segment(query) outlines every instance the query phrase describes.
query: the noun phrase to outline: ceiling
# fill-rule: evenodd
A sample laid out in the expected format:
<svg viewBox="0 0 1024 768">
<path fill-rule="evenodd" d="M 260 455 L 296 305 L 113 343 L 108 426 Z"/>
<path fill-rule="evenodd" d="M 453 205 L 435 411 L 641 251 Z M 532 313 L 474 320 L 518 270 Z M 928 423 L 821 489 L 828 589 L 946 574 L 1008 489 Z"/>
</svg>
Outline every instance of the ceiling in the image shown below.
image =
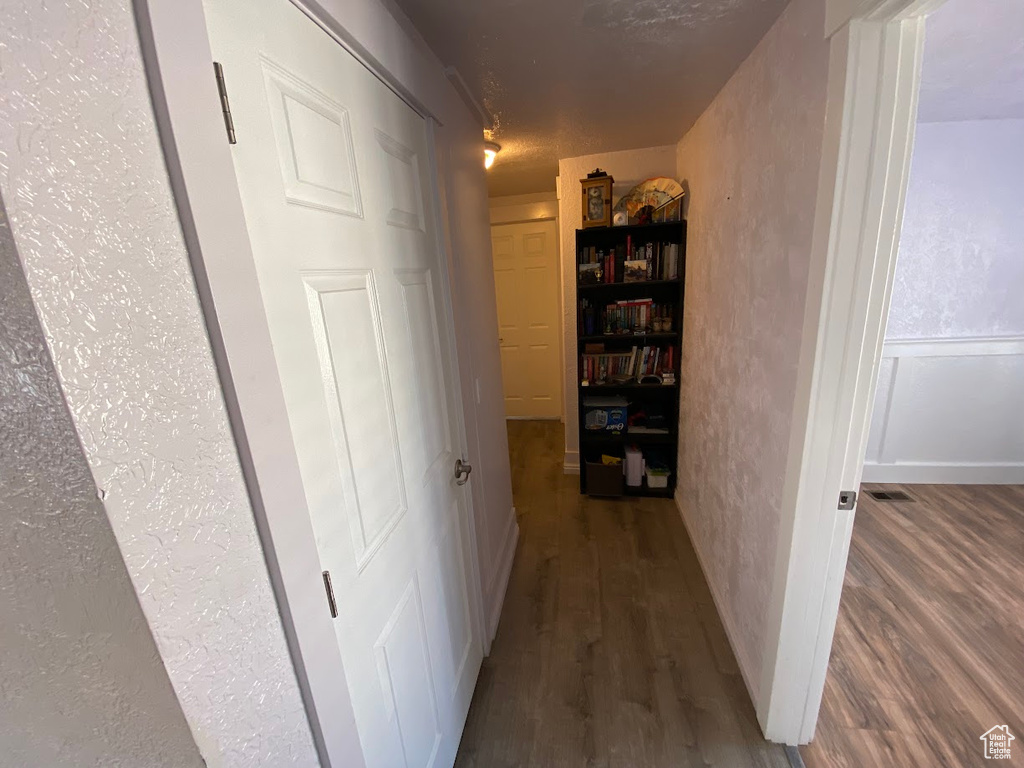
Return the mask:
<svg viewBox="0 0 1024 768">
<path fill-rule="evenodd" d="M 558 158 L 674 143 L 686 132 L 780 14 L 787 0 L 395 0 L 442 62 L 457 68 L 475 97 L 495 118 L 495 138 L 503 147 L 488 177 L 491 196 L 554 190 Z"/>
<path fill-rule="evenodd" d="M 1024 0 L 949 0 L 926 20 L 925 46 L 919 109 L 919 121 L 930 122 L 983 119 L 1005 119 L 1024 118 Z"/>
</svg>

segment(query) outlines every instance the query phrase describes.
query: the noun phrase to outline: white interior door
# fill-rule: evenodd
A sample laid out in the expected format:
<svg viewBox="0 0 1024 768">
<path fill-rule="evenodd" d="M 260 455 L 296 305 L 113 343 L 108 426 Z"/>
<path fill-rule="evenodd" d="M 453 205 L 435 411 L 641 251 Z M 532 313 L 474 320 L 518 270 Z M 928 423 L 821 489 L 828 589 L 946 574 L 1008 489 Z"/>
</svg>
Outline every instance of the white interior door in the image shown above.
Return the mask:
<svg viewBox="0 0 1024 768">
<path fill-rule="evenodd" d="M 559 305 L 560 274 L 556 248 L 557 230 L 554 220 L 492 226 L 492 255 L 494 268 L 506 416 L 510 418 L 559 418 L 562 412 Z"/>
<path fill-rule="evenodd" d="M 339 615 L 334 622 L 367 767 L 452 766 L 481 660 L 476 616 L 467 581 L 471 548 L 464 489 L 456 486 L 452 469 L 459 452 L 457 391 L 452 380 L 454 346 L 446 309 L 446 286 L 437 244 L 426 126 L 423 119 L 287 0 L 205 0 L 213 53 L 224 69 L 238 143 L 231 149 L 322 569 L 330 572 Z M 329 610 L 324 584 L 311 584 L 313 609 Z"/>
</svg>

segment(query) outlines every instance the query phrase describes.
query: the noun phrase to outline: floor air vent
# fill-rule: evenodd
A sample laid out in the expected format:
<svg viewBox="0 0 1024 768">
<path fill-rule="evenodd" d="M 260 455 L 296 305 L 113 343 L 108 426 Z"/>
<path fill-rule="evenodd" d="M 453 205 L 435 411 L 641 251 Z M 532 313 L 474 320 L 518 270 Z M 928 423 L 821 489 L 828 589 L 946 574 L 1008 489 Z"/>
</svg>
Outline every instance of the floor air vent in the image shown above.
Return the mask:
<svg viewBox="0 0 1024 768">
<path fill-rule="evenodd" d="M 868 493 L 874 500 L 881 501 L 891 501 L 908 502 L 913 500 L 908 494 L 902 491 L 868 491 Z"/>
</svg>

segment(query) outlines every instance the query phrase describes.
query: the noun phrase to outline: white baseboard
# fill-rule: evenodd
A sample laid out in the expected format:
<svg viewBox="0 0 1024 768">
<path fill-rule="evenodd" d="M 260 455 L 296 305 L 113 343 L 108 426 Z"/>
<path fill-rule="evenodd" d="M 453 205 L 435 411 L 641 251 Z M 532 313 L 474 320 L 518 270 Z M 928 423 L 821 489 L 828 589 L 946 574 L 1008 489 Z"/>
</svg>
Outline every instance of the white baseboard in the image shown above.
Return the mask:
<svg viewBox="0 0 1024 768">
<path fill-rule="evenodd" d="M 486 644 L 488 651 L 496 633 L 513 564 L 519 536 L 519 530 L 515 507 L 512 507 L 509 524 L 504 537 L 499 562 L 499 567 L 492 581 L 491 594 L 491 604 L 487 622 L 487 631 L 488 635 Z"/>
<path fill-rule="evenodd" d="M 580 472 L 580 456 L 578 451 L 568 451 L 564 453 L 563 462 L 563 468 L 564 474 L 571 475 L 578 475 Z"/>
<path fill-rule="evenodd" d="M 897 484 L 1024 484 L 1024 463 L 991 464 L 972 464 L 910 463 L 884 464 L 873 462 L 865 462 L 863 472 L 862 481 L 868 483 Z"/>
<path fill-rule="evenodd" d="M 751 700 L 751 705 L 755 707 L 758 700 L 759 687 L 751 682 L 760 678 L 760 671 L 755 675 L 750 663 L 744 654 L 740 652 L 736 639 L 738 635 L 728 613 L 723 610 L 724 603 L 714 582 L 709 576 L 709 570 L 689 524 L 680 499 L 680 491 L 677 489 L 674 499 L 678 511 L 697 557 L 698 563 L 711 593 L 716 610 L 722 622 L 726 636 L 736 660 L 743 680 Z"/>
</svg>

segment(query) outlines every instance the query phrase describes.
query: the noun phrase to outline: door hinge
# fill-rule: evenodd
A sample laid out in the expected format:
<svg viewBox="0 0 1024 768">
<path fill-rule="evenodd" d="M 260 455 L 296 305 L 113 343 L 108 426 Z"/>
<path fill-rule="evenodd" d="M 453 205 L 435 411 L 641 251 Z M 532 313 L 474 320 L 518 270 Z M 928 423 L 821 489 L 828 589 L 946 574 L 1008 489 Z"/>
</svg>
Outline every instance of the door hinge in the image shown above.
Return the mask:
<svg viewBox="0 0 1024 768">
<path fill-rule="evenodd" d="M 857 491 L 841 491 L 839 497 L 838 510 L 851 510 L 855 507 L 857 499 Z"/>
<path fill-rule="evenodd" d="M 233 145 L 237 143 L 235 131 L 224 76 L 222 65 L 218 62 L 214 62 L 215 76 L 224 120 L 229 143 Z"/>
<path fill-rule="evenodd" d="M 324 570 L 322 574 L 327 596 L 330 613 L 332 618 L 337 618 L 338 612 L 330 574 L 328 570 Z"/>
</svg>

